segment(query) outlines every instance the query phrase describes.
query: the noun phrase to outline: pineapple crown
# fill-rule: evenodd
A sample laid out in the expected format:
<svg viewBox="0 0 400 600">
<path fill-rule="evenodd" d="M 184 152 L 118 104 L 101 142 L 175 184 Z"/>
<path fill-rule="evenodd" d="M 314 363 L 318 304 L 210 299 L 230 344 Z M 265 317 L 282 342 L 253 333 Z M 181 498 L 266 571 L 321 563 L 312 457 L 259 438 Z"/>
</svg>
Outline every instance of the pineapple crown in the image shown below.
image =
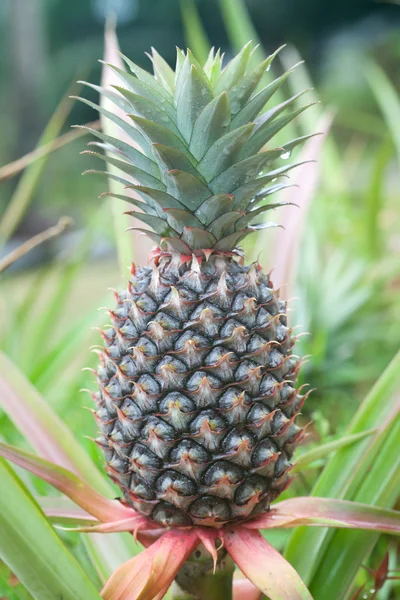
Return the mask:
<svg viewBox="0 0 400 600">
<path fill-rule="evenodd" d="M 105 88 L 87 84 L 98 91 L 126 114 L 127 120 L 85 99 L 79 99 L 93 107 L 123 130 L 122 140 L 94 130 L 90 131 L 102 141 L 96 145 L 106 150 L 107 156 L 91 151 L 118 169 L 122 175 L 107 174 L 135 191 L 136 198 L 129 195 L 107 194 L 127 201 L 141 210 L 129 212 L 152 229 L 137 229 L 150 237 L 164 251 L 187 255 L 211 252 L 226 253 L 234 251 L 241 240 L 255 231 L 277 225 L 266 221 L 264 213 L 285 203 L 268 203 L 269 196 L 288 186 L 275 181 L 299 163 L 276 167 L 276 159 L 290 156 L 291 150 L 311 136 L 299 137 L 273 148 L 273 137 L 311 104 L 296 108 L 300 93 L 277 105 L 268 108 L 268 103 L 296 65 L 272 81 L 266 82 L 266 73 L 280 49 L 254 66 L 254 50 L 249 42 L 223 69 L 223 54 L 212 49 L 203 67 L 188 49 L 186 53 L 178 49 L 175 73 L 154 48 L 150 57 L 154 71 L 152 75 L 121 55 L 129 70 L 125 71 L 113 65 L 109 65 L 120 77 L 122 85 Z"/>
</svg>

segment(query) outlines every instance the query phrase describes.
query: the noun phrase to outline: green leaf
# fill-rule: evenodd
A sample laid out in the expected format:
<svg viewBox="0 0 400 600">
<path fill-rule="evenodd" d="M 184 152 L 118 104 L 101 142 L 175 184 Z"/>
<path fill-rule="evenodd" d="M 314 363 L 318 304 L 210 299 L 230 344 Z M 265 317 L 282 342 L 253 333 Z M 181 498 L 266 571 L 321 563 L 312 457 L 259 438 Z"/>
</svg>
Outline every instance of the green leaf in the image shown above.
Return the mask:
<svg viewBox="0 0 400 600">
<path fill-rule="evenodd" d="M 236 115 L 232 120 L 231 129 L 238 127 L 247 122 L 252 121 L 256 118 L 263 109 L 267 103 L 281 86 L 287 78 L 291 71 L 288 71 L 281 76 L 270 83 L 260 91 L 247 103 L 243 107 L 240 111 L 236 111 Z"/>
<path fill-rule="evenodd" d="M 196 218 L 194 214 L 184 209 L 170 208 L 164 209 L 164 214 L 169 223 L 174 229 L 181 234 L 185 226 L 190 227 L 202 227 L 202 223 Z"/>
<path fill-rule="evenodd" d="M 135 76 L 113 65 L 109 64 L 108 66 L 116 73 L 123 84 L 122 89 L 127 89 L 128 92 L 136 94 L 154 104 L 158 107 L 171 119 L 175 122 L 176 116 L 176 112 L 172 102 L 172 97 L 168 100 L 151 86 L 139 79 Z M 125 108 L 125 112 L 130 113 L 132 105 L 130 99 L 123 93 L 120 98 L 125 98 L 127 103 L 128 109 Z M 114 86 L 114 88 L 121 92 L 120 86 Z"/>
<path fill-rule="evenodd" d="M 376 433 L 376 428 L 362 432 L 343 436 L 333 441 L 323 444 L 318 445 L 317 447 L 302 454 L 295 460 L 295 464 L 291 470 L 291 474 L 301 471 L 311 465 L 316 461 L 326 457 L 330 454 L 340 449 L 357 442 L 367 437 Z"/>
<path fill-rule="evenodd" d="M 195 250 L 202 249 L 207 249 L 212 248 L 216 241 L 216 238 L 210 233 L 202 229 L 194 227 L 186 227 L 183 232 L 181 237 L 183 241 L 189 245 L 191 249 Z"/>
<path fill-rule="evenodd" d="M 0 496 L 0 556 L 36 600 L 54 600 L 59 597 L 65 600 L 100 600 L 100 596 L 84 572 L 60 540 L 31 496 L 4 461 L 0 459 L 0 485 L 2 492 Z"/>
<path fill-rule="evenodd" d="M 261 224 L 257 222 L 257 216 L 258 218 L 261 214 L 264 219 L 264 213 L 270 210 L 278 208 L 282 206 L 286 206 L 290 203 L 279 202 L 277 203 L 267 204 L 256 209 L 252 210 L 243 216 L 243 213 L 240 213 L 242 216 L 236 224 L 236 229 L 242 229 L 248 226 L 257 227 Z M 263 219 L 260 223 L 263 224 Z"/>
<path fill-rule="evenodd" d="M 233 196 L 228 194 L 221 194 L 212 196 L 205 200 L 196 211 L 196 215 L 206 226 L 210 223 L 215 219 L 223 214 L 232 210 L 233 202 Z"/>
<path fill-rule="evenodd" d="M 266 143 L 289 123 L 295 119 L 302 112 L 315 104 L 311 103 L 275 120 L 276 114 L 269 114 L 252 136 L 243 152 L 243 157 L 254 154 L 260 150 Z"/>
<path fill-rule="evenodd" d="M 215 98 L 204 108 L 198 117 L 194 125 L 189 147 L 190 151 L 197 160 L 201 159 L 206 151 L 214 142 L 222 137 L 228 130 L 231 116 L 228 98 L 226 93 L 222 93 L 221 95 Z"/>
<path fill-rule="evenodd" d="M 148 203 L 155 209 L 158 210 L 160 217 L 162 214 L 164 209 L 169 208 L 185 209 L 185 205 L 172 196 L 164 192 L 159 191 L 154 189 L 141 186 L 137 186 L 129 186 L 133 189 L 136 190 L 139 195 Z"/>
<path fill-rule="evenodd" d="M 123 189 L 132 185 L 132 181 L 133 180 L 122 177 L 119 176 L 110 171 L 99 171 L 94 169 L 90 169 L 85 171 L 81 174 L 86 175 L 99 175 L 103 177 L 107 177 L 107 179 L 123 184 Z"/>
<path fill-rule="evenodd" d="M 157 94 L 165 98 L 168 102 L 172 104 L 172 97 L 170 92 L 165 88 L 147 71 L 143 69 L 134 63 L 127 57 L 119 52 L 119 55 L 131 71 L 137 76 L 140 81 L 142 81 L 150 87 L 154 89 Z"/>
<path fill-rule="evenodd" d="M 230 90 L 244 75 L 249 61 L 251 50 L 251 42 L 248 42 L 241 50 L 228 64 L 224 69 L 215 87 L 215 94 L 219 94 L 222 92 Z"/>
<path fill-rule="evenodd" d="M 165 127 L 179 138 L 182 137 L 174 122 L 163 109 L 153 102 L 141 96 L 119 86 L 112 86 L 116 89 L 125 97 L 132 107 L 134 115 L 153 122 Z"/>
<path fill-rule="evenodd" d="M 198 177 L 198 171 L 182 152 L 172 147 L 157 143 L 154 143 L 152 147 L 153 152 L 163 174 L 167 171 L 176 169 L 189 172 Z"/>
<path fill-rule="evenodd" d="M 139 128 L 145 137 L 149 140 L 151 144 L 155 143 L 159 143 L 163 145 L 172 147 L 178 150 L 185 155 L 191 162 L 195 162 L 183 141 L 167 128 L 153 121 L 136 116 L 131 115 L 130 117 Z"/>
<path fill-rule="evenodd" d="M 207 79 L 203 73 L 199 73 L 198 69 L 192 65 L 182 86 L 182 90 L 177 103 L 177 125 L 179 130 L 188 143 L 190 141 L 194 125 L 203 108 L 213 99 L 213 96 Z"/>
<path fill-rule="evenodd" d="M 178 232 L 171 228 L 168 224 L 166 220 L 159 217 L 148 215 L 134 211 L 129 213 L 130 214 L 150 226 L 152 230 L 163 237 L 178 236 Z"/>
<path fill-rule="evenodd" d="M 256 195 L 258 193 L 265 188 L 267 184 L 282 176 L 285 176 L 288 171 L 304 163 L 299 162 L 283 167 L 271 171 L 266 175 L 257 179 L 253 179 L 232 191 L 234 198 L 234 209 L 241 210 L 245 210 L 248 204 Z"/>
<path fill-rule="evenodd" d="M 132 204 L 144 212 L 151 215 L 157 216 L 157 211 L 151 207 L 148 203 L 142 202 L 131 196 L 118 194 L 115 194 L 111 192 L 106 192 L 101 195 L 101 197 L 110 197 L 118 199 Z"/>
<path fill-rule="evenodd" d="M 249 139 L 254 129 L 254 124 L 251 123 L 226 134 L 215 142 L 207 151 L 197 166 L 199 172 L 203 175 L 207 182 L 209 182 L 214 179 L 220 174 L 233 165 L 244 146 Z M 215 193 L 228 192 L 232 190 L 215 190 Z"/>
<path fill-rule="evenodd" d="M 144 154 L 131 145 L 120 139 L 107 135 L 102 132 L 83 126 L 78 126 L 79 129 L 83 129 L 89 132 L 96 137 L 120 151 L 137 167 L 142 170 L 148 172 L 148 174 L 158 179 L 160 178 L 160 172 L 156 164 Z"/>
<path fill-rule="evenodd" d="M 152 62 L 153 66 L 154 74 L 157 81 L 159 81 L 163 88 L 168 90 L 172 94 L 174 90 L 175 84 L 175 74 L 174 72 L 162 56 L 156 51 L 154 47 L 151 47 L 151 56 L 148 55 Z"/>
<path fill-rule="evenodd" d="M 193 55 L 191 51 L 188 49 L 184 60 L 182 66 L 176 79 L 176 83 L 174 97 L 174 102 L 176 106 L 178 106 L 183 89 L 190 72 L 193 64 L 197 69 L 199 74 L 204 73 L 201 65 L 196 59 Z M 204 77 L 206 78 L 205 73 Z"/>
<path fill-rule="evenodd" d="M 118 107 L 125 113 L 130 113 L 130 105 L 125 99 L 125 98 L 115 91 L 115 90 L 96 85 L 89 82 L 81 81 L 77 83 L 79 83 L 88 87 L 98 92 L 99 96 L 103 95 Z M 85 99 L 80 97 L 76 97 L 75 99 L 79 99 L 81 101 L 85 101 Z M 98 108 L 95 109 L 98 110 Z"/>
<path fill-rule="evenodd" d="M 116 158 L 91 151 L 86 151 L 83 153 L 94 156 L 116 167 L 120 171 L 130 176 L 133 179 L 128 183 L 131 184 L 136 180 L 139 184 L 157 189 L 163 191 L 165 188 L 164 184 L 157 178 L 151 175 L 147 172 L 125 161 L 117 159 Z"/>
<path fill-rule="evenodd" d="M 263 152 L 240 161 L 229 167 L 212 180 L 210 184 L 210 188 L 215 194 L 222 193 L 233 193 L 238 188 L 245 185 L 249 180 L 253 180 L 267 165 L 281 155 L 282 150 L 279 148 Z"/>
<path fill-rule="evenodd" d="M 112 133 L 115 133 L 119 130 L 115 130 L 111 124 L 112 123 L 125 133 L 140 149 L 147 154 L 150 154 L 150 146 L 142 134 L 134 127 L 122 118 L 110 110 L 106 110 L 105 106 L 112 108 L 109 104 L 105 102 L 108 98 L 107 94 L 102 93 L 103 99 L 104 99 L 102 107 L 84 98 L 76 97 L 76 99 L 92 108 L 106 119 L 102 119 L 102 126 L 103 132 L 107 135 L 106 131 L 109 131 L 110 138 Z M 109 124 L 107 120 L 112 121 Z"/>
<path fill-rule="evenodd" d="M 206 73 L 209 78 L 211 86 L 215 90 L 216 85 L 219 80 L 222 70 L 222 65 L 224 54 L 221 55 L 220 49 L 218 49 L 213 59 L 209 64 L 209 67 Z M 205 69 L 206 69 L 206 64 Z"/>
<path fill-rule="evenodd" d="M 185 55 L 183 51 L 179 48 L 177 46 L 176 51 L 176 57 L 175 78 L 175 84 L 182 68 L 185 60 Z"/>
<path fill-rule="evenodd" d="M 249 228 L 243 230 L 235 232 L 221 239 L 214 245 L 214 250 L 229 251 L 236 248 L 238 243 L 245 237 L 253 232 L 253 230 Z"/>
<path fill-rule="evenodd" d="M 223 237 L 229 235 L 234 232 L 234 225 L 240 220 L 244 213 L 234 211 L 223 214 L 210 223 L 206 230 L 210 231 L 218 240 Z"/>
<path fill-rule="evenodd" d="M 187 172 L 176 170 L 171 170 L 166 176 L 167 191 L 175 197 L 191 211 L 195 211 L 201 204 L 205 200 L 213 194 L 208 187 L 198 178 Z"/>
<path fill-rule="evenodd" d="M 235 121 L 236 115 L 242 111 L 243 107 L 250 104 L 249 99 L 257 87 L 270 63 L 279 50 L 271 56 L 265 59 L 251 71 L 244 76 L 234 87 L 229 90 L 228 97 L 231 107 L 232 115 L 235 115 L 235 117 L 232 122 L 233 127 L 242 125 L 246 122 L 253 121 L 253 116 L 241 122 L 238 121 L 237 125 L 235 125 Z M 254 115 L 255 117 L 259 111 L 256 111 Z M 264 106 L 265 102 L 261 106 L 260 110 Z"/>
</svg>

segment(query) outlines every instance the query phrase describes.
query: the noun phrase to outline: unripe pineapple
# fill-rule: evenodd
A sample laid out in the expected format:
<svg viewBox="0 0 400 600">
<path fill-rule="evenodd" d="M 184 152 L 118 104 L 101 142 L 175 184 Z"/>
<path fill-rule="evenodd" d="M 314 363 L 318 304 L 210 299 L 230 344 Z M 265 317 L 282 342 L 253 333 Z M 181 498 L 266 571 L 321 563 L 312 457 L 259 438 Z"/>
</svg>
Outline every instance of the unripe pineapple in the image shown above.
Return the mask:
<svg viewBox="0 0 400 600">
<path fill-rule="evenodd" d="M 225 523 L 243 520 L 265 511 L 289 482 L 290 459 L 303 431 L 294 423 L 304 400 L 294 385 L 299 364 L 293 353 L 293 339 L 287 324 L 286 306 L 257 262 L 247 266 L 237 244 L 256 230 L 273 225 L 264 221 L 264 213 L 280 204 L 265 204 L 268 196 L 286 186 L 273 183 L 292 166 L 271 169 L 271 164 L 305 139 L 296 139 L 274 149 L 272 137 L 306 107 L 287 113 L 297 96 L 278 106 L 264 108 L 289 73 L 264 86 L 261 81 L 275 55 L 250 69 L 253 57 L 249 43 L 223 70 L 221 54 L 212 52 L 203 68 L 190 53 L 178 52 L 176 73 L 153 51 L 154 77 L 125 58 L 130 74 L 113 67 L 120 75 L 123 87 L 102 91 L 130 116 L 131 126 L 110 112 L 104 113 L 131 136 L 132 144 L 94 132 L 107 145 L 108 161 L 128 176 L 124 180 L 142 200 L 124 198 L 142 210 L 133 214 L 151 228 L 147 233 L 157 245 L 147 267 L 133 268 L 127 290 L 117 295 L 117 307 L 110 312 L 113 325 L 102 334 L 105 342 L 98 371 L 97 418 L 102 432 L 98 442 L 105 452 L 108 473 L 121 489 L 124 500 L 142 514 L 165 526 L 200 525 L 218 527 Z"/>
</svg>

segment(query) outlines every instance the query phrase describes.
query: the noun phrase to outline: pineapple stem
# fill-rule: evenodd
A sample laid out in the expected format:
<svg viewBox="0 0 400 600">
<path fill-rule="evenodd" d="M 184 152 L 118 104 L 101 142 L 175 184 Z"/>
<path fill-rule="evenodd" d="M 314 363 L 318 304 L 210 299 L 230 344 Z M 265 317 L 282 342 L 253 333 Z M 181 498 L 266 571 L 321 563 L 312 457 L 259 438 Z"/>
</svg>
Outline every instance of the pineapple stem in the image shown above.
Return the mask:
<svg viewBox="0 0 400 600">
<path fill-rule="evenodd" d="M 173 600 L 232 600 L 232 590 L 233 574 L 235 566 L 229 555 L 224 551 L 219 551 L 216 570 L 214 575 L 213 562 L 207 550 L 203 546 L 199 546 L 180 569 L 171 590 Z"/>
</svg>

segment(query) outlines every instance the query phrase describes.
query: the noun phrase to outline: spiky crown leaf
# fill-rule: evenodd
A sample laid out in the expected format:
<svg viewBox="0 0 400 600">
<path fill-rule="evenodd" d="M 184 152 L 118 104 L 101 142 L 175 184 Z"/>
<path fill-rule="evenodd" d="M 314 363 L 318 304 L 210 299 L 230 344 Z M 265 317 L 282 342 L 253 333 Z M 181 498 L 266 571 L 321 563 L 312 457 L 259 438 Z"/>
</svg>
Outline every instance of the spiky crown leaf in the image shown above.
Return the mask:
<svg viewBox="0 0 400 600">
<path fill-rule="evenodd" d="M 131 213 L 151 228 L 150 232 L 144 230 L 160 247 L 185 254 L 202 249 L 211 249 L 224 252 L 233 250 L 244 237 L 258 229 L 276 225 L 264 221 L 264 212 L 283 204 L 265 204 L 265 198 L 287 186 L 274 182 L 297 164 L 273 168 L 274 162 L 311 136 L 299 137 L 278 147 L 266 147 L 278 132 L 311 104 L 293 109 L 301 93 L 272 108 L 265 107 L 293 69 L 265 85 L 262 78 L 279 50 L 253 68 L 249 67 L 253 55 L 249 42 L 223 69 L 220 51 L 211 50 L 205 65 L 201 66 L 189 50 L 185 53 L 178 49 L 175 73 L 156 51 L 152 49 L 153 76 L 122 55 L 130 73 L 109 64 L 123 82 L 112 90 L 90 85 L 108 98 L 132 120 L 130 124 L 111 112 L 86 100 L 81 99 L 112 121 L 130 137 L 131 144 L 97 131 L 91 132 L 101 140 L 97 145 L 107 150 L 107 157 L 94 153 L 119 169 L 123 175 L 108 174 L 136 191 L 141 200 L 122 195 L 116 196 L 142 209 Z"/>
</svg>

